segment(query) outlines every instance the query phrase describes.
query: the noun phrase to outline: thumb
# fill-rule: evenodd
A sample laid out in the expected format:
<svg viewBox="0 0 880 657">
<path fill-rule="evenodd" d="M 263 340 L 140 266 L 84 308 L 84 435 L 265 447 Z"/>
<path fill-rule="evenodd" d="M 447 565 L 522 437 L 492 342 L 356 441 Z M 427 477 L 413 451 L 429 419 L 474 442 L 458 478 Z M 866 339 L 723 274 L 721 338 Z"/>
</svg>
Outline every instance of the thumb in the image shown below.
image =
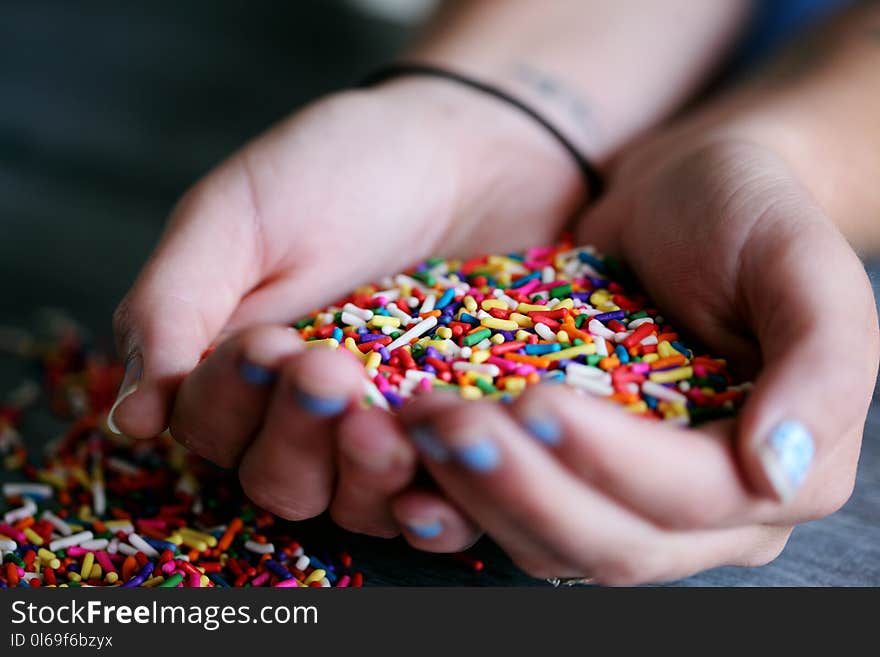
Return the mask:
<svg viewBox="0 0 880 657">
<path fill-rule="evenodd" d="M 167 428 L 172 402 L 179 383 L 198 363 L 202 354 L 220 332 L 242 296 L 258 279 L 258 231 L 253 231 L 254 221 L 259 219 L 254 210 L 249 175 L 234 159 L 225 164 L 186 194 L 175 209 L 159 245 L 114 315 L 114 330 L 119 351 L 125 360 L 125 372 L 117 399 L 108 415 L 107 425 L 113 432 L 143 439 L 157 435 Z"/>
<path fill-rule="evenodd" d="M 755 227 L 742 254 L 741 280 L 746 305 L 761 346 L 764 367 L 742 411 L 738 448 L 747 478 L 757 492 L 786 503 L 796 497 L 803 517 L 818 517 L 834 511 L 848 499 L 853 486 L 862 430 L 877 371 L 878 349 L 877 320 L 873 297 L 863 266 L 836 229 L 801 191 L 774 205 Z"/>
</svg>

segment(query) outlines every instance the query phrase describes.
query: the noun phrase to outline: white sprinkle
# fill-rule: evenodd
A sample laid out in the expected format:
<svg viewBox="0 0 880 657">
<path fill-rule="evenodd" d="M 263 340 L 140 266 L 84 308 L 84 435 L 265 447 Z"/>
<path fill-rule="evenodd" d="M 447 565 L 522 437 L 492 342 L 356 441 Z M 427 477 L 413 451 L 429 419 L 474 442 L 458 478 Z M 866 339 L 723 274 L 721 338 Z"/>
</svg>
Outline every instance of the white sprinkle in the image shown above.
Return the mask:
<svg viewBox="0 0 880 657">
<path fill-rule="evenodd" d="M 479 350 L 486 350 L 491 348 L 495 344 L 490 339 L 486 338 L 478 343 L 475 348 Z"/>
<path fill-rule="evenodd" d="M 37 510 L 37 507 L 33 500 L 29 498 L 25 498 L 23 505 L 9 511 L 4 514 L 4 522 L 7 524 L 11 524 L 35 514 Z"/>
<path fill-rule="evenodd" d="M 557 336 L 550 327 L 545 324 L 539 322 L 534 325 L 535 331 L 541 338 L 550 342 L 557 342 Z"/>
<path fill-rule="evenodd" d="M 653 319 L 649 317 L 644 317 L 632 321 L 627 324 L 627 328 L 631 329 L 631 330 L 636 328 L 641 325 L 647 323 L 654 323 Z"/>
<path fill-rule="evenodd" d="M 252 540 L 247 540 L 244 545 L 246 549 L 257 554 L 271 554 L 275 552 L 274 544 L 270 543 L 263 544 Z"/>
<path fill-rule="evenodd" d="M 349 302 L 343 306 L 343 311 L 367 321 L 369 321 L 374 315 L 373 311 L 366 309 L 361 308 Z"/>
<path fill-rule="evenodd" d="M 608 356 L 608 346 L 606 340 L 597 336 L 594 342 L 596 345 L 596 351 L 597 355 L 605 357 Z"/>
<path fill-rule="evenodd" d="M 0 551 L 13 551 L 17 549 L 17 544 L 14 540 L 8 539 L 0 539 Z"/>
<path fill-rule="evenodd" d="M 463 346 L 465 347 L 462 347 L 460 353 L 460 357 L 464 359 L 468 359 L 472 356 L 472 351 L 471 347 L 467 346 Z"/>
<path fill-rule="evenodd" d="M 393 350 L 409 343 L 412 338 L 419 337 L 438 324 L 438 320 L 434 315 L 424 319 L 398 337 L 398 338 L 390 343 L 386 348 L 390 353 Z"/>
<path fill-rule="evenodd" d="M 658 340 L 656 335 L 650 335 L 640 341 L 640 344 L 645 346 L 652 345 L 658 345 Z"/>
<path fill-rule="evenodd" d="M 588 330 L 591 334 L 605 338 L 610 340 L 614 339 L 615 333 L 603 325 L 599 320 L 591 319 L 588 324 Z"/>
<path fill-rule="evenodd" d="M 84 549 L 89 550 L 102 550 L 106 549 L 109 544 L 109 540 L 105 538 L 100 538 L 82 542 L 80 546 Z"/>
<path fill-rule="evenodd" d="M 435 379 L 436 377 L 433 373 L 429 372 L 411 369 L 406 371 L 405 378 L 412 381 L 418 382 L 422 379 L 426 378 L 431 379 Z"/>
<path fill-rule="evenodd" d="M 430 294 L 425 297 L 425 299 L 420 309 L 420 313 L 425 313 L 433 311 L 437 300 L 436 295 Z"/>
<path fill-rule="evenodd" d="M 49 545 L 48 549 L 53 552 L 73 546 L 78 545 L 86 541 L 91 540 L 94 536 L 91 531 L 86 530 L 69 536 L 52 541 Z"/>
<path fill-rule="evenodd" d="M 137 533 L 133 532 L 127 536 L 128 542 L 134 547 L 144 553 L 147 557 L 156 558 L 160 556 L 158 551 L 149 544 L 141 537 Z"/>
<path fill-rule="evenodd" d="M 494 378 L 500 375 L 501 371 L 496 365 L 485 363 L 473 363 L 465 361 L 458 361 L 453 363 L 452 368 L 453 370 L 462 371 L 474 371 Z"/>
<path fill-rule="evenodd" d="M 555 279 L 555 269 L 550 265 L 544 267 L 542 271 L 542 275 L 541 279 L 543 284 L 552 283 Z"/>
<path fill-rule="evenodd" d="M 364 387 L 367 398 L 376 406 L 385 410 L 389 410 L 388 402 L 371 380 L 364 379 Z"/>
<path fill-rule="evenodd" d="M 679 402 L 683 403 L 687 401 L 687 397 L 671 388 L 668 388 L 658 383 L 647 380 L 642 383 L 642 392 L 658 399 L 673 402 Z"/>
<path fill-rule="evenodd" d="M 609 396 L 613 394 L 613 388 L 609 385 L 600 380 L 584 376 L 574 376 L 566 374 L 566 383 L 573 386 L 601 396 Z"/>
<path fill-rule="evenodd" d="M 53 491 L 52 487 L 46 484 L 32 483 L 4 483 L 2 489 L 4 497 L 29 496 L 35 496 L 41 498 L 48 498 L 53 495 Z"/>
<path fill-rule="evenodd" d="M 577 376 L 610 381 L 610 375 L 606 372 L 599 368 L 574 362 L 570 362 L 566 368 L 566 374 L 571 374 Z"/>
<path fill-rule="evenodd" d="M 341 315 L 341 321 L 345 324 L 356 327 L 362 327 L 366 325 L 366 322 L 362 318 L 358 316 L 344 311 Z"/>
<path fill-rule="evenodd" d="M 303 571 L 308 567 L 310 562 L 310 558 L 305 555 L 301 555 L 297 560 L 295 564 L 295 568 L 301 571 Z"/>
<path fill-rule="evenodd" d="M 70 536 L 73 532 L 70 526 L 63 520 L 50 511 L 46 509 L 41 515 L 41 519 L 48 521 L 62 536 Z"/>
<path fill-rule="evenodd" d="M 405 326 L 415 321 L 413 317 L 399 308 L 395 303 L 389 303 L 386 307 L 389 313 L 393 316 L 401 320 L 402 324 Z"/>
<path fill-rule="evenodd" d="M 93 500 L 94 513 L 99 516 L 103 516 L 106 512 L 106 496 L 104 484 L 100 479 L 94 479 L 91 483 L 91 489 Z"/>
</svg>

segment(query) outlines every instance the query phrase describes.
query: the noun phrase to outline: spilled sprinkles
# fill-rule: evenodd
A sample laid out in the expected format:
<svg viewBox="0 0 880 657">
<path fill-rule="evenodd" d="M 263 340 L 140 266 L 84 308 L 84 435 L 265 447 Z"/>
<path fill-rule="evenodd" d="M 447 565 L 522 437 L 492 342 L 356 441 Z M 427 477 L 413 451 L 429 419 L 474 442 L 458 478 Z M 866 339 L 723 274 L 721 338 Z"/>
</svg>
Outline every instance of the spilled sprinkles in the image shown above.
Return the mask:
<svg viewBox="0 0 880 657">
<path fill-rule="evenodd" d="M 250 504 L 233 477 L 185 450 L 167 435 L 138 442 L 108 432 L 106 418 L 122 376 L 122 367 L 89 346 L 73 323 L 55 320 L 47 338 L 0 328 L 0 349 L 36 361 L 41 371 L 42 383 L 26 382 L 0 402 L 0 460 L 5 471 L 19 471 L 27 481 L 8 481 L 1 486 L 6 508 L 0 516 L 0 588 L 106 586 L 137 587 L 361 587 L 363 578 L 346 552 L 309 551 L 291 533 L 295 527 Z M 513 254 L 484 256 L 463 261 L 432 258 L 410 270 L 358 289 L 335 305 L 313 313 L 294 325 L 308 347 L 344 350 L 364 366 L 365 403 L 394 411 L 412 397 L 440 389 L 454 390 L 463 398 L 508 400 L 535 383 L 558 382 L 617 403 L 641 416 L 688 426 L 734 414 L 745 399 L 750 384 L 733 382 L 724 360 L 695 352 L 642 294 L 621 284 L 626 278 L 617 262 L 589 247 L 575 248 L 566 243 Z M 54 413 L 70 422 L 66 432 L 39 454 L 29 452 L 19 430 L 25 413 L 42 395 Z M 476 571 L 484 564 L 461 554 L 457 557 Z"/>
</svg>

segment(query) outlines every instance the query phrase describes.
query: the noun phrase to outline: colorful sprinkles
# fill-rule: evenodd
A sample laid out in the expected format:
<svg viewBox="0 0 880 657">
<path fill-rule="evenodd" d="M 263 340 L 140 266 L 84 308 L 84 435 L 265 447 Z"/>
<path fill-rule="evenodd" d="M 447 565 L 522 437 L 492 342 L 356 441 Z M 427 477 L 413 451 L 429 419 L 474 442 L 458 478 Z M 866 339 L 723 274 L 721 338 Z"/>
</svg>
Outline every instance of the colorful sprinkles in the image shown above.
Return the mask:
<svg viewBox="0 0 880 657">
<path fill-rule="evenodd" d="M 456 390 L 464 399 L 508 399 L 538 382 L 562 382 L 589 393 L 615 401 L 638 415 L 683 424 L 695 424 L 735 413 L 750 384 L 733 384 L 724 360 L 694 353 L 643 295 L 625 290 L 619 279 L 625 275 L 616 261 L 589 248 L 564 245 L 530 249 L 521 254 L 485 256 L 463 261 L 432 258 L 409 271 L 359 289 L 335 305 L 294 324 L 309 346 L 346 350 L 362 361 L 367 375 L 366 397 L 369 404 L 389 409 L 400 407 L 408 397 L 438 389 Z"/>
<path fill-rule="evenodd" d="M 44 385 L 25 383 L 0 403 L 0 461 L 7 472 L 20 471 L 28 481 L 7 481 L 1 485 L 7 509 L 0 515 L 0 587 L 41 587 L 117 586 L 126 587 L 360 587 L 364 575 L 352 569 L 352 556 L 334 549 L 333 555 L 307 551 L 290 532 L 295 526 L 251 505 L 238 488 L 236 479 L 188 452 L 166 435 L 149 441 L 134 441 L 108 433 L 104 422 L 122 375 L 121 367 L 88 348 L 73 324 L 63 323 L 63 328 L 41 343 L 24 334 L 0 330 L 0 348 L 39 360 Z M 19 429 L 26 410 L 44 391 L 55 414 L 70 419 L 70 428 L 40 456 L 28 452 Z"/>
</svg>

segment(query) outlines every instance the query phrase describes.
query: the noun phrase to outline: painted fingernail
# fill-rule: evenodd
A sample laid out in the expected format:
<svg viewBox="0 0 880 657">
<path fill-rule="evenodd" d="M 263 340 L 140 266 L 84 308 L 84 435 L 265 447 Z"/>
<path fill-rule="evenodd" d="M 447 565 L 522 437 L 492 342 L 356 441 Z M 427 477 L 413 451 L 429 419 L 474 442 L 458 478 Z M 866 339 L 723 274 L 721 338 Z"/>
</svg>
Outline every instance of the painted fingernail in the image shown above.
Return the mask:
<svg viewBox="0 0 880 657">
<path fill-rule="evenodd" d="M 244 381 L 252 385 L 261 387 L 269 385 L 275 380 L 275 373 L 271 370 L 243 358 L 239 366 L 239 374 Z"/>
<path fill-rule="evenodd" d="M 786 420 L 777 425 L 771 432 L 766 440 L 758 446 L 757 452 L 768 478 L 782 501 L 789 501 L 801 486 L 809 470 L 815 451 L 813 438 L 809 430 L 798 421 Z"/>
<path fill-rule="evenodd" d="M 549 446 L 556 446 L 560 441 L 562 436 L 560 424 L 554 418 L 533 416 L 522 419 L 522 424 L 529 434 L 541 442 Z"/>
<path fill-rule="evenodd" d="M 407 523 L 406 527 L 409 532 L 420 538 L 427 539 L 431 539 L 437 537 L 442 533 L 443 529 L 442 523 L 438 520 L 427 523 Z"/>
<path fill-rule="evenodd" d="M 488 472 L 494 470 L 500 461 L 500 453 L 496 443 L 489 439 L 479 439 L 468 443 L 457 445 L 454 449 L 454 453 L 457 461 L 467 468 L 477 472 Z"/>
<path fill-rule="evenodd" d="M 126 361 L 123 378 L 115 401 L 107 416 L 107 426 L 113 434 L 121 435 L 122 433 L 116 424 L 114 416 L 118 408 L 123 401 L 136 392 L 143 370 L 143 360 L 141 354 L 135 351 Z"/>
<path fill-rule="evenodd" d="M 334 397 L 314 394 L 297 387 L 295 391 L 295 397 L 299 405 L 309 414 L 321 417 L 332 417 L 339 414 L 344 411 L 348 404 L 348 399 L 344 397 Z"/>
<path fill-rule="evenodd" d="M 449 460 L 450 454 L 447 448 L 436 435 L 433 430 L 429 427 L 422 425 L 409 428 L 409 436 L 419 453 L 433 461 L 442 463 Z"/>
</svg>

